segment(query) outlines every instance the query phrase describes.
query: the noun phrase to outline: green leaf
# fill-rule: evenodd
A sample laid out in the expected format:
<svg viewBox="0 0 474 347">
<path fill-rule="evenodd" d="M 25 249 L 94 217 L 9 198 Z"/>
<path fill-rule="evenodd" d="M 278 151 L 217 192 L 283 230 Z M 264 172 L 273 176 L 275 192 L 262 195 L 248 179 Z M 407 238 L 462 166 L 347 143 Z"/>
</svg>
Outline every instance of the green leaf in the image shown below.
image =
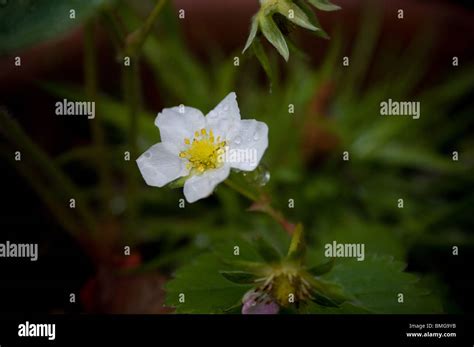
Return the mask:
<svg viewBox="0 0 474 347">
<path fill-rule="evenodd" d="M 269 42 L 273 45 L 287 62 L 289 58 L 289 50 L 287 44 L 283 35 L 271 17 L 267 17 L 261 15 L 259 21 L 260 19 L 260 26 L 263 34 Z"/>
<path fill-rule="evenodd" d="M 0 12 L 0 55 L 24 48 L 66 33 L 71 29 L 90 17 L 99 7 L 109 1 L 105 0 L 91 0 L 87 1 L 79 0 L 60 1 L 40 0 L 3 0 Z M 70 18 L 70 10 L 75 9 L 75 18 Z"/>
<path fill-rule="evenodd" d="M 294 3 L 287 0 L 283 2 L 279 3 L 278 12 L 284 16 L 290 21 L 302 27 L 312 31 L 316 31 L 320 29 L 313 25 L 308 17 L 304 11 Z"/>
<path fill-rule="evenodd" d="M 231 235 L 227 234 L 222 236 L 226 239 L 221 241 L 215 240 L 213 247 L 212 246 L 214 252 L 219 255 L 219 258 L 227 264 L 236 262 L 248 262 L 257 263 L 262 261 L 263 259 L 255 248 L 255 246 L 251 243 L 245 239 L 239 236 L 234 237 L 230 237 Z"/>
<path fill-rule="evenodd" d="M 329 39 L 329 35 L 327 33 L 322 27 L 315 13 L 311 7 L 307 4 L 306 4 L 304 0 L 295 0 L 294 2 L 297 4 L 306 15 L 313 26 L 317 27 L 319 29 L 316 31 L 312 31 L 312 33 L 320 37 L 325 39 Z"/>
<path fill-rule="evenodd" d="M 260 237 L 256 239 L 256 244 L 257 250 L 258 252 L 265 261 L 270 263 L 279 261 L 281 258 L 281 256 L 277 249 L 271 244 L 263 238 L 261 237 Z"/>
<path fill-rule="evenodd" d="M 439 300 L 427 290 L 421 287 L 418 283 L 419 279 L 414 275 L 403 271 L 405 267 L 403 263 L 394 261 L 392 257 L 382 256 L 371 256 L 362 261 L 358 261 L 354 259 L 345 259 L 333 267 L 333 271 L 322 277 L 326 280 L 340 285 L 346 294 L 352 297 L 351 304 L 363 310 L 374 313 L 441 313 L 442 309 Z M 403 294 L 403 303 L 399 303 L 399 294 Z M 338 313 L 347 313 L 342 305 Z"/>
<path fill-rule="evenodd" d="M 404 260 L 406 250 L 401 243 L 394 231 L 375 223 L 370 223 L 369 221 L 365 221 L 358 217 L 346 216 L 326 227 L 322 227 L 318 235 L 319 241 L 318 243 L 322 245 L 331 244 L 334 240 L 339 244 L 345 243 L 356 244 L 363 244 L 365 255 L 371 254 L 386 255 L 394 256 L 398 260 Z M 308 264 L 317 264 L 314 260 Z M 317 252 L 309 252 L 310 256 Z"/>
<path fill-rule="evenodd" d="M 215 255 L 211 254 L 206 254 L 198 257 L 190 264 L 179 269 L 176 273 L 174 279 L 168 282 L 165 288 L 167 294 L 165 304 L 168 306 L 175 307 L 177 313 L 224 313 L 229 309 L 235 306 L 242 298 L 245 293 L 253 287 L 250 285 L 241 285 L 230 282 L 220 274 L 223 266 Z M 180 302 L 180 295 L 184 293 L 184 302 Z"/>
<path fill-rule="evenodd" d="M 249 36 L 246 43 L 245 47 L 242 52 L 243 53 L 250 47 L 256 36 L 258 29 L 258 21 L 257 16 L 255 16 L 252 18 L 252 22 Z"/>
<path fill-rule="evenodd" d="M 335 258 L 330 258 L 332 259 L 327 262 L 323 263 L 308 269 L 307 271 L 312 275 L 315 276 L 321 276 L 329 272 L 333 267 L 335 263 Z"/>
<path fill-rule="evenodd" d="M 256 262 L 242 260 L 242 261 L 238 260 L 234 260 L 224 259 L 220 258 L 220 259 L 223 263 L 224 264 L 230 268 L 235 269 L 239 269 L 239 271 L 242 271 L 254 273 L 263 273 L 263 270 L 268 266 L 264 263 Z"/>
<path fill-rule="evenodd" d="M 308 0 L 312 5 L 321 10 L 326 11 L 333 11 L 341 9 L 341 7 L 337 5 L 333 4 L 328 0 Z"/>
<path fill-rule="evenodd" d="M 434 170 L 442 172 L 454 172 L 462 170 L 463 168 L 447 156 L 436 153 L 435 152 L 414 146 L 410 146 L 394 144 L 389 144 L 382 147 L 370 154 L 371 157 L 384 163 L 401 166 L 418 168 L 421 170 Z"/>
<path fill-rule="evenodd" d="M 262 44 L 259 39 L 255 40 L 254 40 L 252 45 L 253 51 L 255 55 L 259 61 L 265 72 L 271 84 L 272 83 L 273 83 L 275 79 L 274 72 L 272 68 L 268 57 L 264 49 Z"/>
<path fill-rule="evenodd" d="M 241 284 L 252 284 L 259 277 L 253 273 L 242 271 L 220 271 L 220 274 L 228 280 L 234 283 Z"/>
<path fill-rule="evenodd" d="M 289 249 L 287 256 L 288 259 L 301 261 L 305 254 L 306 246 L 304 238 L 303 228 L 302 224 L 298 224 L 295 228 L 292 237 Z"/>
<path fill-rule="evenodd" d="M 313 291 L 312 294 L 312 301 L 316 303 L 321 306 L 336 307 L 340 306 L 339 305 L 338 302 L 337 302 L 330 297 L 325 295 L 320 292 L 316 291 Z"/>
</svg>

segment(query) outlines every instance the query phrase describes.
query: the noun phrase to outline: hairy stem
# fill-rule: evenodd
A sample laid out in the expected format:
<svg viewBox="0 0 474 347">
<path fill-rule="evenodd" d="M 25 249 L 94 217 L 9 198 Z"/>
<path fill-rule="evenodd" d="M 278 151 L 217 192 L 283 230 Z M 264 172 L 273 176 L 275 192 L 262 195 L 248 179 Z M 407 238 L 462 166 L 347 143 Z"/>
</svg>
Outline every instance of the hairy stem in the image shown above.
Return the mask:
<svg viewBox="0 0 474 347">
<path fill-rule="evenodd" d="M 292 235 L 295 227 L 295 225 L 287 220 L 281 211 L 278 210 L 271 206 L 269 197 L 262 193 L 257 190 L 252 190 L 245 187 L 236 182 L 231 178 L 229 178 L 223 182 L 232 189 L 255 203 L 249 208 L 249 211 L 255 211 L 262 212 L 268 215 L 282 226 L 285 231 L 290 235 Z"/>
</svg>

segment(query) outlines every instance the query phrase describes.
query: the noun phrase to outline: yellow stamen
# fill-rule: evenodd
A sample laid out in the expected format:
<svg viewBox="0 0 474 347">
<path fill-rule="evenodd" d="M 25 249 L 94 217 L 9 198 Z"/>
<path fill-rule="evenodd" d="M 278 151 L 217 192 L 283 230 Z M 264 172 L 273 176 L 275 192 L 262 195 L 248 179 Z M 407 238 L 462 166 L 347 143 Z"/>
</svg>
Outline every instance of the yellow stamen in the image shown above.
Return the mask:
<svg viewBox="0 0 474 347">
<path fill-rule="evenodd" d="M 188 146 L 186 150 L 180 152 L 179 156 L 188 160 L 187 167 L 190 170 L 194 170 L 200 174 L 209 169 L 215 169 L 221 166 L 221 155 L 225 152 L 226 141 L 220 141 L 220 135 L 217 139 L 216 143 L 212 129 L 201 129 L 200 132 L 196 131 L 192 142 L 187 138 L 184 139 L 184 143 Z"/>
</svg>

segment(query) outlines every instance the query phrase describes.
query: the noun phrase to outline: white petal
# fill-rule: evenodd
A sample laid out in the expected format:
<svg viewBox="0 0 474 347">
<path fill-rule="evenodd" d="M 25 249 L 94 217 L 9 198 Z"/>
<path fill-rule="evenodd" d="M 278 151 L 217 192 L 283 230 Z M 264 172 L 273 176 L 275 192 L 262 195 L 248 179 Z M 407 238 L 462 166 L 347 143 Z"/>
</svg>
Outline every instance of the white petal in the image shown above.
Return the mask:
<svg viewBox="0 0 474 347">
<path fill-rule="evenodd" d="M 231 167 L 245 171 L 252 171 L 257 167 L 264 153 L 268 146 L 268 126 L 262 122 L 254 120 L 242 120 L 237 134 L 233 139 L 229 141 L 229 148 L 227 158 L 232 158 L 232 152 L 237 153 L 240 160 L 229 163 Z"/>
<path fill-rule="evenodd" d="M 241 118 L 240 115 L 240 111 L 236 99 L 236 94 L 233 92 L 231 92 L 211 111 L 206 115 L 206 125 L 208 129 L 212 129 L 215 134 L 224 138 L 227 138 L 234 135 L 231 134 L 236 131 L 236 129 Z"/>
<path fill-rule="evenodd" d="M 182 159 L 177 156 L 174 152 L 176 152 L 176 148 L 171 144 L 167 143 L 158 143 L 151 147 L 139 157 L 136 161 L 142 175 L 147 184 L 151 186 L 163 187 L 163 186 L 172 181 L 187 174 L 186 166 Z"/>
<path fill-rule="evenodd" d="M 193 176 L 185 182 L 183 191 L 186 199 L 190 204 L 198 200 L 209 196 L 217 185 L 228 177 L 230 172 L 230 166 L 224 165 L 218 169 L 206 171 L 202 174 Z"/>
<path fill-rule="evenodd" d="M 160 130 L 161 141 L 173 143 L 176 147 L 178 151 L 185 149 L 184 139 L 187 138 L 192 139 L 194 132 L 205 127 L 205 119 L 201 111 L 192 107 L 180 106 L 181 107 L 176 107 L 164 109 L 156 118 L 155 124 Z"/>
</svg>

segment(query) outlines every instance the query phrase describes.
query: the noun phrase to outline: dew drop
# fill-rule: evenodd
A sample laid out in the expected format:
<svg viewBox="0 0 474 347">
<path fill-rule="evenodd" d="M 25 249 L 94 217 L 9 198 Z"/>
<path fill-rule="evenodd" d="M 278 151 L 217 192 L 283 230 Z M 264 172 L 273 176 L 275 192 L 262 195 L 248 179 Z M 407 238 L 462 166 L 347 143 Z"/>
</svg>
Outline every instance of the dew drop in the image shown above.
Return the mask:
<svg viewBox="0 0 474 347">
<path fill-rule="evenodd" d="M 266 170 L 259 176 L 259 180 L 258 182 L 260 186 L 265 186 L 270 180 L 271 176 L 269 171 L 267 170 Z"/>
<path fill-rule="evenodd" d="M 150 152 L 145 152 L 144 155 L 146 158 L 151 158 L 151 156 L 152 156 Z"/>
<path fill-rule="evenodd" d="M 258 133 L 255 133 L 253 137 L 254 142 L 255 141 L 258 141 L 260 137 L 259 137 Z"/>
<path fill-rule="evenodd" d="M 235 144 L 239 145 L 242 141 L 242 139 L 238 136 L 237 136 L 234 141 Z"/>
<path fill-rule="evenodd" d="M 269 171 L 265 166 L 261 165 L 260 165 L 252 172 L 251 173 L 251 181 L 255 184 L 262 187 L 266 185 L 270 180 L 271 176 Z"/>
</svg>

